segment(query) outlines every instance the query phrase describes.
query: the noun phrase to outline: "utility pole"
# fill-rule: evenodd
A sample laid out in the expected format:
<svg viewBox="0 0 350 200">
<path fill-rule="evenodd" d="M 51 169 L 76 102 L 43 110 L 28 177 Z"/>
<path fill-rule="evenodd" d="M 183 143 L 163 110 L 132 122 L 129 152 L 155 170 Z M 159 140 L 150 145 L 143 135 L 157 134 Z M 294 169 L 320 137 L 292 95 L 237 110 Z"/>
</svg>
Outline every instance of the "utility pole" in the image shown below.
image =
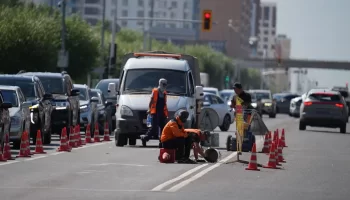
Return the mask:
<svg viewBox="0 0 350 200">
<path fill-rule="evenodd" d="M 151 9 L 150 14 L 151 14 L 150 18 L 151 18 L 149 26 L 148 32 L 147 36 L 148 35 L 149 44 L 148 47 L 151 52 L 152 50 L 152 40 L 151 36 L 150 31 L 153 26 L 154 10 L 155 4 L 155 0 L 151 0 Z"/>
<path fill-rule="evenodd" d="M 114 67 L 116 66 L 114 64 L 112 67 L 112 57 L 113 59 L 116 55 L 116 52 L 114 52 L 114 45 L 116 41 L 116 33 L 117 17 L 118 0 L 115 0 L 115 10 L 113 18 L 112 27 L 112 35 L 110 49 L 109 63 L 108 70 L 108 78 L 112 78 L 111 73 L 111 68 Z"/>
<path fill-rule="evenodd" d="M 66 52 L 66 26 L 65 22 L 66 14 L 66 0 L 61 0 L 59 4 L 59 5 L 61 8 L 62 15 L 61 20 L 61 49 L 58 54 L 58 59 L 57 66 L 62 70 L 60 71 L 64 71 L 65 70 L 63 69 L 68 67 L 68 52 Z"/>
<path fill-rule="evenodd" d="M 264 74 L 263 73 L 265 69 L 265 63 L 267 55 L 267 51 L 268 50 L 264 49 L 263 54 L 263 68 L 261 70 L 261 76 L 260 89 L 263 89 L 264 81 Z"/>
<path fill-rule="evenodd" d="M 101 36 L 101 47 L 100 47 L 102 52 L 101 53 L 101 64 L 103 68 L 104 66 L 103 67 L 104 63 L 104 44 L 105 28 L 105 16 L 106 4 L 106 0 L 102 0 L 102 19 Z"/>
</svg>

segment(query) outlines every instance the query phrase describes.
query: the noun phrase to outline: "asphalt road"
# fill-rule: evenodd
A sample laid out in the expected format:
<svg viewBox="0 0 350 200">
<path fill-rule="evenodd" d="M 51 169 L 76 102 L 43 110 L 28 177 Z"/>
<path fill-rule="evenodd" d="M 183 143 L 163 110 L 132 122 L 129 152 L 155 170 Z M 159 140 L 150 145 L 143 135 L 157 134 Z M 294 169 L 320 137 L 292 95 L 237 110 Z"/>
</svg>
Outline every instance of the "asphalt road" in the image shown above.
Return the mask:
<svg viewBox="0 0 350 200">
<path fill-rule="evenodd" d="M 55 152 L 58 145 L 58 139 L 51 145 L 45 147 L 47 154 L 33 156 L 29 158 L 0 163 L 0 200 L 75 200 L 118 199 L 142 200 L 153 199 L 193 199 L 197 200 L 226 199 L 293 200 L 297 199 L 318 200 L 328 199 L 333 200 L 349 200 L 350 192 L 348 188 L 350 181 L 350 126 L 348 126 L 349 134 L 340 134 L 338 129 L 327 129 L 309 128 L 305 131 L 299 131 L 296 119 L 285 115 L 278 115 L 276 119 L 263 118 L 269 129 L 285 128 L 288 148 L 284 148 L 284 156 L 287 162 L 283 164 L 283 168 L 279 170 L 263 169 L 259 171 L 245 171 L 246 164 L 238 163 L 227 164 L 223 161 L 235 160 L 236 153 L 222 150 L 222 161 L 215 164 L 199 164 L 195 165 L 183 164 L 162 164 L 157 161 L 158 150 L 156 141 L 152 147 L 142 148 L 139 141 L 136 147 L 115 147 L 114 142 L 107 142 L 88 145 L 75 149 L 68 153 Z M 232 126 L 229 132 L 220 132 L 220 146 L 224 148 L 227 135 L 236 129 Z M 266 164 L 268 156 L 260 153 L 257 155 L 259 164 Z M 243 153 L 240 159 L 249 161 L 250 153 Z M 257 140 L 259 151 L 262 146 L 262 137 Z"/>
</svg>

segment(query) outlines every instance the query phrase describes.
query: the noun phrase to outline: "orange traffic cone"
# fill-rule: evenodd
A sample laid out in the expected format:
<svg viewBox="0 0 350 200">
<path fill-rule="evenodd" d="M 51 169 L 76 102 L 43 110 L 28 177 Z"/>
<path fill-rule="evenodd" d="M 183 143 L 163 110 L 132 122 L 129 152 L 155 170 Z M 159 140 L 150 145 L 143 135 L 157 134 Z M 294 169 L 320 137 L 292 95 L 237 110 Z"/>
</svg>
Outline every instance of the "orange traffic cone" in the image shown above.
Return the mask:
<svg viewBox="0 0 350 200">
<path fill-rule="evenodd" d="M 93 143 L 95 142 L 91 140 L 91 133 L 90 124 L 88 124 L 86 129 L 85 142 L 88 143 Z"/>
<path fill-rule="evenodd" d="M 289 147 L 286 145 L 285 138 L 285 131 L 286 130 L 282 129 L 282 133 L 281 138 L 282 142 L 281 140 L 282 144 L 282 147 Z"/>
<path fill-rule="evenodd" d="M 5 136 L 4 149 L 3 156 L 8 160 L 14 160 L 14 158 L 12 157 L 10 144 L 9 139 L 9 135 L 8 132 Z"/>
<path fill-rule="evenodd" d="M 43 148 L 42 140 L 41 137 L 42 139 L 41 135 L 41 131 L 39 129 L 37 132 L 36 141 L 36 145 L 34 154 L 46 154 L 46 153 Z"/>
<path fill-rule="evenodd" d="M 252 170 L 259 171 L 261 170 L 257 168 L 257 163 L 256 148 L 256 144 L 254 143 L 252 148 L 252 152 L 250 161 L 247 168 L 245 169 L 248 170 Z"/>
<path fill-rule="evenodd" d="M 270 150 L 269 160 L 267 164 L 268 165 L 264 165 L 263 168 L 278 169 L 279 169 L 276 165 L 275 150 L 275 145 L 273 142 Z"/>
<path fill-rule="evenodd" d="M 77 125 L 77 131 L 79 138 L 79 142 L 80 146 L 82 146 L 86 144 L 85 142 L 86 141 L 82 139 L 80 132 L 80 125 Z"/>
<path fill-rule="evenodd" d="M 0 143 L 0 162 L 5 162 L 8 160 L 4 157 L 3 153 L 3 149 Z"/>
<path fill-rule="evenodd" d="M 20 149 L 19 154 L 15 157 L 31 157 L 28 153 L 27 148 L 27 144 L 26 137 L 27 133 L 25 130 L 22 134 L 21 139 Z"/>
<path fill-rule="evenodd" d="M 67 134 L 66 127 L 64 127 L 61 132 L 61 135 L 60 146 L 57 150 L 57 151 L 62 152 L 62 151 L 69 152 L 71 151 L 71 148 L 69 144 L 68 143 Z"/>
<path fill-rule="evenodd" d="M 279 140 L 278 147 L 278 157 L 277 158 L 278 162 L 282 163 L 286 163 L 286 162 L 283 157 L 282 149 L 283 149 L 282 145 L 281 140 Z"/>
<path fill-rule="evenodd" d="M 278 143 L 276 142 L 274 142 L 275 148 L 275 153 L 276 165 L 279 166 L 281 165 L 278 160 Z"/>
<path fill-rule="evenodd" d="M 28 155 L 33 155 L 35 154 L 31 152 L 30 145 L 30 134 L 29 136 L 28 132 L 24 132 L 26 133 L 25 136 L 26 144 L 26 148 Z"/>
<path fill-rule="evenodd" d="M 71 127 L 69 127 L 70 131 L 69 138 L 69 145 L 71 148 L 75 148 L 76 147 L 75 144 L 75 132 L 73 128 Z"/>
<path fill-rule="evenodd" d="M 103 141 L 111 141 L 109 133 L 109 127 L 108 122 L 105 122 L 104 132 L 104 136 Z"/>
<path fill-rule="evenodd" d="M 269 151 L 269 133 L 267 133 L 265 134 L 264 145 L 262 151 L 262 153 L 267 153 L 268 155 Z"/>
<path fill-rule="evenodd" d="M 100 139 L 99 132 L 99 128 L 97 123 L 95 123 L 94 138 L 94 142 L 101 142 Z"/>
</svg>

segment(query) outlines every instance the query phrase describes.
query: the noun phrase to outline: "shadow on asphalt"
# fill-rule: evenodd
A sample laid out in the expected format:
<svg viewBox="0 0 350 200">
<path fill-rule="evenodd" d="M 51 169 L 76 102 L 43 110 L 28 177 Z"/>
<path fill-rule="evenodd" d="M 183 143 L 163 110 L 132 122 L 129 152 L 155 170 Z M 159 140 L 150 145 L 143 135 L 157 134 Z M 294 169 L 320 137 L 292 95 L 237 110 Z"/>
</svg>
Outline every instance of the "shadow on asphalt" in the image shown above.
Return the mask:
<svg viewBox="0 0 350 200">
<path fill-rule="evenodd" d="M 338 134 L 343 135 L 345 134 L 338 132 L 340 131 L 334 131 L 320 130 L 305 130 L 307 131 L 314 132 L 327 133 Z M 348 132 L 344 133 L 347 134 L 348 134 Z"/>
</svg>

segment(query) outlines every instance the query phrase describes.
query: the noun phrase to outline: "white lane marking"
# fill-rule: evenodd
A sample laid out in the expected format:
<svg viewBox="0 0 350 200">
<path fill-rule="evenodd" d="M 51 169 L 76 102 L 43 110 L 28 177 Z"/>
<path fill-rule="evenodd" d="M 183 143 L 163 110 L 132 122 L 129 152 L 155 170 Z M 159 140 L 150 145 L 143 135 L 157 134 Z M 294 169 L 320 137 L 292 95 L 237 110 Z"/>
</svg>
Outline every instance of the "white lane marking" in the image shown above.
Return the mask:
<svg viewBox="0 0 350 200">
<path fill-rule="evenodd" d="M 128 166 L 143 167 L 147 166 L 149 165 L 134 164 L 130 164 L 116 163 L 102 163 L 100 164 L 91 164 L 89 165 L 98 166 L 104 166 L 113 165 Z"/>
<path fill-rule="evenodd" d="M 10 189 L 18 190 L 19 189 L 47 189 L 60 190 L 75 191 L 79 191 L 96 192 L 151 192 L 148 190 L 126 190 L 120 189 L 122 190 L 114 189 L 103 189 L 85 188 L 64 188 L 46 187 L 0 187 L 0 191 L 2 188 L 3 190 Z"/>
<path fill-rule="evenodd" d="M 237 155 L 237 152 L 234 152 L 222 160 L 221 161 L 220 163 L 217 163 L 207 168 L 195 175 L 175 185 L 166 191 L 169 192 L 175 192 L 180 189 L 203 176 L 212 170 L 218 167 L 224 163 L 228 161 L 233 158 L 233 157 Z"/>
<path fill-rule="evenodd" d="M 44 156 L 40 156 L 26 159 L 23 161 L 30 161 L 38 159 L 48 157 L 46 156 L 42 155 Z"/>
<path fill-rule="evenodd" d="M 175 178 L 165 182 L 157 186 L 150 191 L 160 191 L 164 188 L 171 184 L 180 180 L 192 174 L 193 173 L 194 173 L 204 167 L 208 165 L 209 164 L 204 164 L 200 165 L 186 172 Z"/>
<path fill-rule="evenodd" d="M 54 155 L 64 154 L 63 153 L 65 152 L 56 152 L 49 155 L 55 156 Z"/>
<path fill-rule="evenodd" d="M 0 163 L 0 167 L 2 165 L 6 165 L 16 163 L 20 161 L 6 161 L 8 162 Z"/>
</svg>

